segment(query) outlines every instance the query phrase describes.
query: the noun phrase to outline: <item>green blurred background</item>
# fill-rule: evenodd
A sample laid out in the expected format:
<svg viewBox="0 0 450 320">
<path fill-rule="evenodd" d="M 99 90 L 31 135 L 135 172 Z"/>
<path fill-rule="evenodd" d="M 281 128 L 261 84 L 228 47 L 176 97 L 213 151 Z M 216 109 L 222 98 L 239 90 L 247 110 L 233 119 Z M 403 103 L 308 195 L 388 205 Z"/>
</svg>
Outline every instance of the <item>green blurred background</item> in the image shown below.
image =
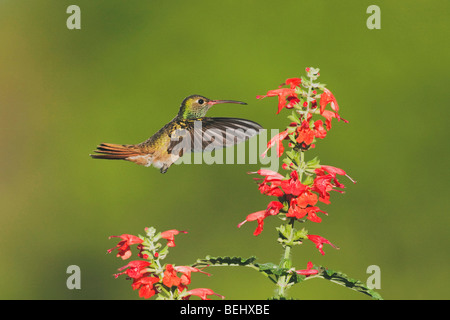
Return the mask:
<svg viewBox="0 0 450 320">
<path fill-rule="evenodd" d="M 323 208 L 330 213 L 321 224 L 307 223 L 310 232 L 328 238 L 342 249 L 336 250 L 326 245 L 323 257 L 310 242 L 293 250 L 296 269 L 304 268 L 309 260 L 365 281 L 369 264 L 381 266 L 381 295 L 386 299 L 448 299 L 449 235 L 448 140 L 449 2 L 439 1 L 149 1 L 23 1 L 0 0 L 0 138 L 2 154 L 0 161 L 0 299 L 138 299 L 129 282 L 112 276 L 124 262 L 105 252 L 118 242 L 107 237 L 124 233 L 143 234 L 145 226 L 154 226 L 161 231 L 174 228 L 190 232 L 179 237 L 166 262 L 182 265 L 208 255 L 254 255 L 262 262 L 278 263 L 282 252 L 275 240 L 278 218 L 267 219 L 263 234 L 253 237 L 254 222 L 235 228 L 249 213 L 264 209 L 270 199 L 260 194 L 247 171 L 256 171 L 260 165 L 194 165 L 174 166 L 166 173 L 125 162 L 93 161 L 88 155 L 99 142 L 136 143 L 143 141 L 174 117 L 183 98 L 195 92 L 216 99 L 234 99 L 248 102 L 248 106 L 228 105 L 214 107 L 208 115 L 249 118 L 268 128 L 282 128 L 287 124 L 286 112 L 276 116 L 276 98 L 258 100 L 254 97 L 276 87 L 287 78 L 303 75 L 306 66 L 321 68 L 321 79 L 337 97 L 343 117 L 351 123 L 335 122 L 332 131 L 308 156 L 319 155 L 322 163 L 344 168 L 358 183 L 348 183 L 345 195 L 333 194 L 331 204 Z M 211 277 L 194 274 L 192 287 L 208 287 L 230 299 L 265 299 L 273 294 L 273 285 L 257 272 L 243 268 L 213 268 Z M 316 278 L 288 291 L 297 299 L 367 299 L 364 295 Z M 73 264 L 81 267 L 81 290 L 66 289 L 66 268 Z M 368 30 L 366 8 L 373 3 L 381 7 L 381 30 Z M 72 3 L 81 7 L 81 30 L 66 29 L 67 9 Z"/>
</svg>

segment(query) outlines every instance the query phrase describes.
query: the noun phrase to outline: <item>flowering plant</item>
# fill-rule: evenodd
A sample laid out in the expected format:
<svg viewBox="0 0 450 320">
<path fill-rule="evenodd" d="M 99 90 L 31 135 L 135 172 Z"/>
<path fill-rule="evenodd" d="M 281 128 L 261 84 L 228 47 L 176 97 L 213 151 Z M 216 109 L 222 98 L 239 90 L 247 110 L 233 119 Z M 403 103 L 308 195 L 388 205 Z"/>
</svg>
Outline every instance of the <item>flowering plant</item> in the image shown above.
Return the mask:
<svg viewBox="0 0 450 320">
<path fill-rule="evenodd" d="M 223 299 L 224 297 L 215 293 L 211 289 L 203 288 L 187 289 L 191 282 L 191 272 L 197 272 L 209 275 L 201 269 L 190 266 L 175 266 L 172 264 L 162 264 L 162 260 L 166 258 L 170 247 L 175 247 L 174 236 L 187 231 L 179 231 L 174 229 L 158 233 L 153 227 L 145 228 L 146 236 L 136 236 L 128 234 L 124 234 L 120 236 L 111 236 L 110 238 L 118 237 L 122 239 L 116 246 L 108 250 L 108 254 L 117 249 L 117 256 L 125 260 L 131 257 L 132 254 L 130 246 L 137 244 L 136 250 L 139 250 L 138 257 L 144 260 L 134 260 L 119 269 L 120 273 L 115 274 L 116 278 L 122 275 L 126 275 L 133 281 L 132 286 L 133 290 L 139 290 L 139 296 L 145 298 L 150 298 L 154 296 L 160 300 L 186 300 L 193 296 L 197 296 L 204 300 L 209 300 L 208 295 L 217 295 Z M 167 239 L 167 244 L 161 249 L 162 245 L 158 240 Z"/>
<path fill-rule="evenodd" d="M 200 259 L 190 266 L 174 266 L 170 264 L 162 265 L 160 261 L 166 257 L 169 247 L 175 246 L 173 237 L 180 232 L 174 229 L 159 234 L 152 228 L 147 228 L 147 237 L 122 235 L 119 244 L 108 252 L 117 248 L 119 257 L 126 260 L 131 256 L 130 245 L 137 244 L 140 251 L 138 256 L 146 260 L 132 261 L 122 268 L 116 277 L 125 274 L 133 280 L 132 289 L 139 289 L 139 296 L 147 298 L 156 295 L 158 299 L 188 299 L 192 294 L 204 299 L 213 294 L 225 298 L 209 289 L 196 289 L 188 290 L 191 272 L 199 272 L 210 275 L 202 271 L 205 267 L 224 266 L 242 266 L 254 269 L 263 274 L 277 286 L 273 299 L 286 299 L 288 289 L 295 284 L 314 278 L 323 278 L 368 295 L 375 299 L 381 299 L 380 295 L 360 281 L 353 279 L 342 273 L 308 262 L 305 269 L 297 269 L 292 264 L 292 248 L 306 241 L 314 244 L 321 254 L 325 256 L 324 245 L 339 249 L 329 240 L 321 236 L 309 233 L 305 228 L 296 229 L 294 224 L 321 223 L 323 215 L 329 215 L 319 207 L 319 203 L 329 204 L 332 190 L 343 194 L 344 184 L 338 180 L 338 176 L 346 176 L 351 182 L 356 183 L 343 169 L 321 164 L 317 157 L 308 161 L 305 158 L 305 152 L 313 148 L 318 139 L 324 139 L 332 128 L 332 118 L 348 123 L 340 116 L 338 103 L 332 92 L 326 88 L 324 84 L 318 82 L 319 68 L 306 68 L 307 77 L 289 78 L 277 89 L 269 90 L 266 95 L 257 96 L 258 99 L 273 97 L 278 97 L 278 114 L 284 109 L 293 109 L 288 116 L 290 123 L 282 132 L 274 136 L 267 144 L 267 149 L 261 156 L 265 157 L 270 148 L 274 150 L 279 158 L 284 155 L 282 168 L 288 172 L 284 175 L 266 168 L 249 174 L 258 174 L 257 182 L 260 193 L 276 198 L 269 202 L 265 209 L 250 214 L 238 225 L 239 229 L 247 222 L 256 221 L 257 225 L 253 234 L 257 236 L 263 231 L 265 219 L 275 216 L 281 219 L 282 223 L 277 229 L 279 242 L 284 251 L 280 263 L 258 263 L 255 257 L 246 258 L 225 256 Z M 168 239 L 168 244 L 161 250 L 160 238 Z M 285 151 L 284 141 L 286 140 L 289 150 Z"/>
</svg>

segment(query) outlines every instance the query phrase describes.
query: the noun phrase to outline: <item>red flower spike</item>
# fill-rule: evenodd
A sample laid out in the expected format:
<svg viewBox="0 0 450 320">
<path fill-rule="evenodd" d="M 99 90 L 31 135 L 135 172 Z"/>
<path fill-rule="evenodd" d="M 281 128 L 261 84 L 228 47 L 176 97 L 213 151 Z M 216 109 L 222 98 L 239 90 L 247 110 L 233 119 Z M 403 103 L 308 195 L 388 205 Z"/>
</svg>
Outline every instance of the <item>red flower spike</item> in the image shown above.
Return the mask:
<svg viewBox="0 0 450 320">
<path fill-rule="evenodd" d="M 296 270 L 297 275 L 298 274 L 307 276 L 307 277 L 311 275 L 318 274 L 318 270 L 314 269 L 312 269 L 313 265 L 311 261 L 310 260 L 307 264 L 307 269 L 305 270 Z"/>
<path fill-rule="evenodd" d="M 193 289 L 187 292 L 187 296 L 184 298 L 189 300 L 190 296 L 194 295 L 199 297 L 203 300 L 212 300 L 206 296 L 213 295 L 215 295 L 221 298 L 222 299 L 226 298 L 225 297 L 221 295 L 214 292 L 213 290 L 205 288 L 195 288 L 197 289 Z"/>
<path fill-rule="evenodd" d="M 333 248 L 338 249 L 340 249 L 334 245 L 328 240 L 320 236 L 316 235 L 307 235 L 308 239 L 312 241 L 316 246 L 319 250 L 322 255 L 326 255 L 325 254 L 323 250 L 323 244 L 328 244 L 332 246 Z"/>
<path fill-rule="evenodd" d="M 161 233 L 161 237 L 169 241 L 167 245 L 170 247 L 175 247 L 174 236 L 179 234 L 180 233 L 187 233 L 187 231 L 179 231 L 175 229 L 170 229 L 172 230 L 168 230 Z"/>
<path fill-rule="evenodd" d="M 143 240 L 136 236 L 128 234 L 123 234 L 120 236 L 110 236 L 109 239 L 116 237 L 123 239 L 114 247 L 106 251 L 110 254 L 114 249 L 118 248 L 118 252 L 117 257 L 121 257 L 123 260 L 128 259 L 131 255 L 132 254 L 130 248 L 131 245 L 136 244 L 140 244 L 144 241 Z"/>
</svg>

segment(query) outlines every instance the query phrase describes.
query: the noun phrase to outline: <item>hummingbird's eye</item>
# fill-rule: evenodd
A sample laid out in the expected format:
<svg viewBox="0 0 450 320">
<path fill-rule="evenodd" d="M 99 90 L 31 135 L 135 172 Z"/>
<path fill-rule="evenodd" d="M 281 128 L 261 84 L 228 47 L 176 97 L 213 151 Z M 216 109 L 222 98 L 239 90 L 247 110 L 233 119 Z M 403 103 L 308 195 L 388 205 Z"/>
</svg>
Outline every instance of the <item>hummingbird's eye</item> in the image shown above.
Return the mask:
<svg viewBox="0 0 450 320">
<path fill-rule="evenodd" d="M 204 100 L 203 99 L 199 99 L 198 102 L 201 106 L 204 102 Z"/>
</svg>

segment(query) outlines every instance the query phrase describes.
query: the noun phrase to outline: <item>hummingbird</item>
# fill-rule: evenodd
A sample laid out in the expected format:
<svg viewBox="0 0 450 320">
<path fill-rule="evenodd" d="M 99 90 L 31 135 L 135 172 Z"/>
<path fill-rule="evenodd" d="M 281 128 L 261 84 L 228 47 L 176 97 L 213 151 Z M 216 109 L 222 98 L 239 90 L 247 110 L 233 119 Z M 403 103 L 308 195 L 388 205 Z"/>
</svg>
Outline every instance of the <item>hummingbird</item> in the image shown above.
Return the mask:
<svg viewBox="0 0 450 320">
<path fill-rule="evenodd" d="M 259 133 L 262 128 L 259 124 L 250 120 L 236 118 L 214 117 L 205 117 L 208 110 L 214 105 L 228 103 L 245 105 L 248 103 L 232 100 L 212 100 L 200 95 L 190 95 L 182 101 L 178 114 L 168 123 L 143 143 L 135 144 L 121 144 L 101 143 L 90 157 L 96 159 L 127 160 L 146 167 L 153 166 L 159 169 L 161 173 L 165 173 L 171 165 L 179 159 L 184 153 L 210 151 L 220 148 L 231 146 L 242 142 Z"/>
</svg>

